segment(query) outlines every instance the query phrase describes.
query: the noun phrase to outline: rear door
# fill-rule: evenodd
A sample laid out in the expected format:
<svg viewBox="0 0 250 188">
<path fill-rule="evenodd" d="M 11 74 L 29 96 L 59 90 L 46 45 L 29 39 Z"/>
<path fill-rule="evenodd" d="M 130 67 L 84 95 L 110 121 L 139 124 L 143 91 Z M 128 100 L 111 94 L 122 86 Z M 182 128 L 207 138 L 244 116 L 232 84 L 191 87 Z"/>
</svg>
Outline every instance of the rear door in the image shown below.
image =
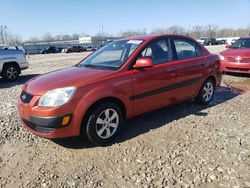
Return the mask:
<svg viewBox="0 0 250 188">
<path fill-rule="evenodd" d="M 173 55 L 173 59 L 172 63 L 174 63 L 175 64 L 176 76 L 179 80 L 177 81 L 180 83 L 186 83 L 182 85 L 184 86 L 178 88 L 177 96 L 179 100 L 183 100 L 185 99 L 194 97 L 197 92 L 198 88 L 200 85 L 201 78 L 203 77 L 204 71 L 205 62 L 204 57 L 202 54 L 202 51 L 200 47 L 193 41 L 189 39 L 180 37 L 172 37 L 171 40 L 172 49 Z"/>
</svg>

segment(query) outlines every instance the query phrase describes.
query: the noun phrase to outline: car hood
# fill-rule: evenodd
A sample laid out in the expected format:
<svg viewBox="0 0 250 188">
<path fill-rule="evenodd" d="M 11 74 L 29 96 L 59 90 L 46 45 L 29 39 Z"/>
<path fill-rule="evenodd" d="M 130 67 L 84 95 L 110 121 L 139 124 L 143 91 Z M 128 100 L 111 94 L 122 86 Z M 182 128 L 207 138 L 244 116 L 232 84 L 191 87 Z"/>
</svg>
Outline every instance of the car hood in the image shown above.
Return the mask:
<svg viewBox="0 0 250 188">
<path fill-rule="evenodd" d="M 221 51 L 221 55 L 225 56 L 229 56 L 236 57 L 234 56 L 246 57 L 250 57 L 250 49 L 248 48 L 230 48 L 226 50 L 222 52 Z"/>
<path fill-rule="evenodd" d="M 67 87 L 69 86 L 82 87 L 90 83 L 90 82 L 94 82 L 98 79 L 113 73 L 113 71 L 109 70 L 104 70 L 87 68 L 83 67 L 77 67 L 73 66 L 75 67 L 71 67 L 55 71 L 42 75 L 35 77 L 31 79 L 24 85 L 23 89 L 30 93 L 34 95 L 42 95 L 48 91 L 51 90 L 58 88 Z"/>
</svg>

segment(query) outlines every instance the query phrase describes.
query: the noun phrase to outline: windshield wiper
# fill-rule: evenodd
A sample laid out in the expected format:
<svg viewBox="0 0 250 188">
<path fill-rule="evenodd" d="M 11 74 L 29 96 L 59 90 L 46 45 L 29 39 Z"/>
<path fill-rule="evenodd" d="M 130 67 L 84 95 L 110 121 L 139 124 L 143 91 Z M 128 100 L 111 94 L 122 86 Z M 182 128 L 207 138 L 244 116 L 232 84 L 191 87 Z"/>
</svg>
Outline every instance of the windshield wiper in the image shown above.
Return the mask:
<svg viewBox="0 0 250 188">
<path fill-rule="evenodd" d="M 78 67 L 83 67 L 92 68 L 90 69 L 95 68 L 97 67 L 97 66 L 89 64 L 79 64 Z"/>
</svg>

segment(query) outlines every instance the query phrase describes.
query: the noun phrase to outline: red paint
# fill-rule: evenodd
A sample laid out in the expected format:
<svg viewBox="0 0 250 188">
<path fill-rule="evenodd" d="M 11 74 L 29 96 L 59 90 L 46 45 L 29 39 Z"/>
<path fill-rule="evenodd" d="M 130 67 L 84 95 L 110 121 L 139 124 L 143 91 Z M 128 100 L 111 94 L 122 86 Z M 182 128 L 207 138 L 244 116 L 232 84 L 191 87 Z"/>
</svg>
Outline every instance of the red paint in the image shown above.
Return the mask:
<svg viewBox="0 0 250 188">
<path fill-rule="evenodd" d="M 30 131 L 40 136 L 48 138 L 57 138 L 73 136 L 78 136 L 80 133 L 80 126 L 86 112 L 96 101 L 109 97 L 115 98 L 119 100 L 124 104 L 126 112 L 126 119 L 149 111 L 196 97 L 204 81 L 211 76 L 215 78 L 217 87 L 221 82 L 221 73 L 219 69 L 219 59 L 217 55 L 212 55 L 202 46 L 192 39 L 188 37 L 173 35 L 157 35 L 155 36 L 146 36 L 129 38 L 130 40 L 141 39 L 145 40 L 143 44 L 131 55 L 120 69 L 116 70 L 101 70 L 85 68 L 71 67 L 42 75 L 28 81 L 23 87 L 24 90 L 34 96 L 30 103 L 27 104 L 18 99 L 18 105 L 21 117 L 28 120 L 32 116 L 50 117 L 68 114 L 73 114 L 72 120 L 69 126 L 55 130 L 51 133 L 43 133 L 32 130 L 25 125 Z M 131 69 L 131 65 L 137 56 L 147 44 L 154 40 L 159 39 L 164 37 L 171 38 L 180 37 L 191 41 L 200 47 L 203 56 L 180 60 L 176 60 L 140 69 L 136 68 Z M 54 89 L 68 86 L 73 86 L 77 87 L 75 94 L 71 100 L 65 105 L 58 107 L 37 107 L 39 98 L 48 91 Z M 191 80 L 198 77 L 199 81 L 189 85 L 168 91 L 145 97 L 135 100 L 131 100 L 131 96 L 136 96 L 142 93 Z M 145 64 L 149 65 L 151 61 L 143 59 Z"/>
<path fill-rule="evenodd" d="M 229 47 L 228 49 L 222 52 L 221 53 L 222 56 L 224 56 L 225 60 L 221 60 L 221 68 L 223 72 L 227 72 L 240 73 L 250 74 L 250 48 L 235 48 Z M 250 39 L 250 37 L 244 37 L 240 39 Z"/>
</svg>

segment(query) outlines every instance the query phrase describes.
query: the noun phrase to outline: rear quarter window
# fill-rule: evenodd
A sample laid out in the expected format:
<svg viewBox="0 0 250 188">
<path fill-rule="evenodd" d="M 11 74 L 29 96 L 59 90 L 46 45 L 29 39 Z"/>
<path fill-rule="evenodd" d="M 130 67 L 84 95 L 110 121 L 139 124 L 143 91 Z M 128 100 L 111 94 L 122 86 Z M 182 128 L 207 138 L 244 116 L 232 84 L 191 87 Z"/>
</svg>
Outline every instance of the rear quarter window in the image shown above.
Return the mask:
<svg viewBox="0 0 250 188">
<path fill-rule="evenodd" d="M 176 53 L 176 59 L 180 60 L 182 59 L 186 59 L 190 58 L 197 57 L 201 56 L 202 54 L 200 47 L 192 41 L 191 40 L 183 39 L 173 39 L 173 42 Z"/>
</svg>

